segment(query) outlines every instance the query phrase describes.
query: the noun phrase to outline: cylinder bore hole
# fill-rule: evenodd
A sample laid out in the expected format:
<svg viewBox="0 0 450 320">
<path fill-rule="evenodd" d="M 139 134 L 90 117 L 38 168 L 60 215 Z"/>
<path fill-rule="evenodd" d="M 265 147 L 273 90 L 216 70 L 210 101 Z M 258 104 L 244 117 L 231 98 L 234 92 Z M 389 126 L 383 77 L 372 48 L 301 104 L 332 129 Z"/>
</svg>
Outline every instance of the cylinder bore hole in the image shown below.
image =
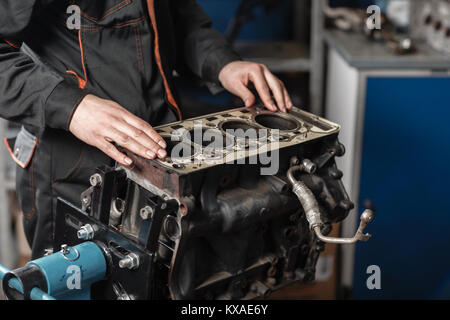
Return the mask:
<svg viewBox="0 0 450 320">
<path fill-rule="evenodd" d="M 232 120 L 224 122 L 221 126 L 222 131 L 237 138 L 242 139 L 257 139 L 263 135 L 265 135 L 260 128 L 244 121 Z"/>
<path fill-rule="evenodd" d="M 290 130 L 294 130 L 298 129 L 299 125 L 299 123 L 295 120 L 287 116 L 284 116 L 276 114 L 260 114 L 255 117 L 256 124 L 257 123 L 265 128 L 283 130 L 283 131 Z"/>
</svg>

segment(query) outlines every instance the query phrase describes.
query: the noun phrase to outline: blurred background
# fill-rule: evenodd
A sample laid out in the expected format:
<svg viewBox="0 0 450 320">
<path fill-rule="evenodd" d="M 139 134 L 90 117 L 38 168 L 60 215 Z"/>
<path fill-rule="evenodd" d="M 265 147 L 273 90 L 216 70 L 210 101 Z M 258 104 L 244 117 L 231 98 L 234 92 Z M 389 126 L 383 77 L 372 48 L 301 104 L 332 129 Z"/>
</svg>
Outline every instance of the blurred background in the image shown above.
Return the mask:
<svg viewBox="0 0 450 320">
<path fill-rule="evenodd" d="M 336 161 L 344 174 L 343 180 L 349 194 L 357 206 L 349 218 L 341 225 L 335 226 L 334 233 L 349 236 L 354 234 L 358 214 L 365 208 L 373 209 L 377 215 L 367 230 L 374 236 L 368 243 L 339 247 L 328 245 L 318 264 L 315 284 L 297 285 L 271 295 L 275 299 L 450 299 L 450 196 L 450 146 L 450 2 L 446 0 L 228 0 L 197 0 L 214 22 L 214 27 L 226 35 L 243 58 L 265 64 L 284 81 L 296 106 L 329 119 L 342 125 L 340 139 L 347 149 L 346 155 Z M 22 215 L 15 199 L 14 165 L 3 145 L 0 157 L 0 245 L 0 263 L 12 268 L 25 264 L 29 259 L 30 252 L 22 230 Z M 187 80 L 177 79 L 187 117 L 241 106 L 242 102 L 228 93 Z M 382 286 L 378 289 L 368 288 L 367 281 L 371 275 L 370 266 L 379 267 Z M 16 126 L 2 121 L 0 128 L 2 136 L 14 136 Z"/>
</svg>

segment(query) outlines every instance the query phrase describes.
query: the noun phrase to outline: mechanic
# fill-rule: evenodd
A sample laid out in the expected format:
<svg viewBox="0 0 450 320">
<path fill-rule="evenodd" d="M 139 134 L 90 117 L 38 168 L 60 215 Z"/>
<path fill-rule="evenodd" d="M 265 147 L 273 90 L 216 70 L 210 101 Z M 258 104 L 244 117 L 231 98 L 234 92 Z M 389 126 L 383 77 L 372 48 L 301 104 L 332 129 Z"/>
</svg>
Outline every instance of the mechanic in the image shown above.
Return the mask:
<svg viewBox="0 0 450 320">
<path fill-rule="evenodd" d="M 114 146 L 120 145 L 147 159 L 163 158 L 167 156 L 165 141 L 151 127 L 179 120 L 182 112 L 173 82 L 173 73 L 194 76 L 205 82 L 220 86 L 241 98 L 247 107 L 253 105 L 256 99 L 249 88 L 253 85 L 265 106 L 272 111 L 285 111 L 293 106 L 283 83 L 263 65 L 242 61 L 220 33 L 211 28 L 211 21 L 194 0 L 1 0 L 0 8 L 0 116 L 23 125 L 17 137 L 6 141 L 13 158 L 17 164 L 16 187 L 24 218 L 25 233 L 32 248 L 32 259 L 38 258 L 51 248 L 57 196 L 80 205 L 80 193 L 88 188 L 89 177 L 99 165 L 113 166 L 115 161 L 123 165 L 131 165 L 132 161 Z M 73 4 L 80 8 L 81 20 L 80 29 L 71 30 L 67 25 L 67 8 Z"/>
</svg>

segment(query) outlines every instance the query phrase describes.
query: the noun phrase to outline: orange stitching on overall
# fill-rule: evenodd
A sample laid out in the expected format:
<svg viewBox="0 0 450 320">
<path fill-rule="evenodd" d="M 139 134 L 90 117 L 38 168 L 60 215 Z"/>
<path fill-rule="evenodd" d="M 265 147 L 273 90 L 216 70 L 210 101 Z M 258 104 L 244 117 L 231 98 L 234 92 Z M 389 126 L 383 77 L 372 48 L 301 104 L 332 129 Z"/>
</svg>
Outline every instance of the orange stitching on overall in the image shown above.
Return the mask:
<svg viewBox="0 0 450 320">
<path fill-rule="evenodd" d="M 84 52 L 83 47 L 82 39 L 81 28 L 78 32 L 79 45 L 80 49 L 81 59 L 82 67 L 84 75 L 84 79 L 80 77 L 77 73 L 71 70 L 68 70 L 65 72 L 73 75 L 78 79 L 79 87 L 82 89 L 84 89 L 87 83 L 87 74 L 85 64 Z"/>
<path fill-rule="evenodd" d="M 90 16 L 85 13 L 86 12 L 81 11 L 81 15 L 87 19 L 94 22 L 98 22 L 103 20 L 112 14 L 116 12 L 126 6 L 130 4 L 132 2 L 129 0 L 124 0 L 106 11 L 104 16 L 102 18 L 98 19 Z M 75 1 L 72 1 L 72 4 L 75 4 Z"/>
<path fill-rule="evenodd" d="M 4 40 L 7 44 L 16 49 L 20 49 L 20 46 L 17 45 L 7 40 Z"/>
<path fill-rule="evenodd" d="M 120 3 L 119 3 L 115 6 L 106 11 L 105 15 L 102 19 L 102 20 L 109 16 L 110 15 L 116 12 L 127 5 L 131 3 L 130 2 L 129 0 L 125 0 Z"/>
<path fill-rule="evenodd" d="M 134 25 L 139 23 L 143 21 L 144 19 L 144 17 L 140 17 L 138 18 L 121 23 L 117 24 L 112 27 L 116 28 L 120 28 L 125 27 L 130 25 Z"/>
<path fill-rule="evenodd" d="M 31 196 L 32 207 L 31 212 L 23 212 L 24 217 L 29 220 L 33 217 L 36 210 L 35 207 L 35 202 L 34 181 L 34 163 L 31 163 L 31 165 L 28 172 L 29 177 L 29 185 Z M 4 141 L 10 154 L 13 159 L 21 168 L 25 169 L 31 161 L 33 157 L 31 155 L 28 160 L 25 164 L 20 161 L 15 155 L 11 147 L 8 142 L 7 138 L 5 138 Z M 37 137 L 35 140 L 35 144 L 32 151 L 32 155 L 34 153 L 37 146 L 38 141 Z"/>
<path fill-rule="evenodd" d="M 159 36 L 157 28 L 155 10 L 154 4 L 154 0 L 147 0 L 148 9 L 152 25 L 154 32 L 154 45 L 155 59 L 162 77 L 164 84 L 167 96 L 169 102 L 176 110 L 178 114 L 180 120 L 182 120 L 182 116 L 179 107 L 176 102 L 170 89 L 166 76 L 165 76 L 162 64 L 161 59 L 159 48 Z"/>
<path fill-rule="evenodd" d="M 129 26 L 137 25 L 138 24 L 144 20 L 144 17 L 140 17 L 138 18 L 121 23 L 110 26 L 113 28 L 121 28 Z M 101 30 L 106 28 L 105 26 L 89 25 L 81 25 L 82 29 L 85 30 L 92 31 L 96 31 Z"/>
<path fill-rule="evenodd" d="M 4 142 L 13 160 L 21 167 L 25 169 L 28 165 L 30 162 L 32 158 L 32 156 L 30 156 L 27 162 L 28 163 L 24 163 L 19 160 L 14 153 L 14 152 L 8 142 L 7 138 L 4 138 Z M 38 141 L 37 137 L 35 140 L 35 143 L 31 154 L 33 154 L 36 148 Z"/>
</svg>

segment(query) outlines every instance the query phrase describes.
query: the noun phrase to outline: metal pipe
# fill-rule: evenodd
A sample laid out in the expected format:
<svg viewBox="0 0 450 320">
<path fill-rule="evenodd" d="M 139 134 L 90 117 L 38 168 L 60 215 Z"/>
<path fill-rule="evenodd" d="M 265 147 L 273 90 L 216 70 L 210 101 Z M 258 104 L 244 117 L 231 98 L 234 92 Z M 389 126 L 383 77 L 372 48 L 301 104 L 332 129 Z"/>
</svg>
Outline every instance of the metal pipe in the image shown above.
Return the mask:
<svg viewBox="0 0 450 320">
<path fill-rule="evenodd" d="M 344 244 L 352 244 L 358 241 L 366 241 L 372 236 L 369 234 L 363 234 L 363 231 L 367 225 L 373 218 L 373 212 L 368 209 L 363 212 L 361 216 L 361 221 L 358 229 L 355 235 L 351 238 L 340 238 L 324 236 L 321 232 L 321 227 L 323 223 L 320 216 L 320 212 L 318 203 L 313 193 L 302 181 L 298 181 L 294 176 L 294 173 L 298 171 L 305 171 L 311 174 L 315 172 L 315 165 L 310 160 L 306 159 L 299 165 L 292 166 L 288 171 L 287 174 L 288 179 L 292 185 L 292 190 L 298 198 L 305 212 L 306 218 L 311 228 L 320 240 L 327 243 Z"/>
<path fill-rule="evenodd" d="M 342 244 L 353 244 L 359 241 L 368 241 L 371 236 L 369 233 L 363 234 L 363 230 L 372 219 L 373 217 L 373 212 L 367 208 L 362 214 L 360 220 L 361 218 L 360 224 L 356 233 L 353 238 L 340 238 L 330 237 L 324 236 L 321 232 L 320 226 L 315 226 L 313 229 L 318 237 L 321 241 L 329 243 Z"/>
<path fill-rule="evenodd" d="M 301 164 L 293 166 L 288 170 L 287 175 L 289 181 L 292 185 L 292 190 L 298 198 L 305 212 L 306 218 L 311 228 L 323 225 L 323 223 L 321 220 L 319 207 L 317 201 L 312 192 L 303 182 L 295 179 L 294 173 L 298 171 L 304 171 L 311 174 L 315 172 L 316 168 L 315 164 L 311 161 L 307 159 L 304 159 Z"/>
<path fill-rule="evenodd" d="M 31 290 L 30 295 L 31 300 L 56 300 L 55 298 L 49 295 L 40 289 L 36 287 Z M 12 278 L 8 283 L 8 285 L 19 292 L 23 294 L 23 290 L 22 286 L 20 282 L 17 278 Z M 0 265 L 0 280 L 3 280 L 4 276 L 8 273 L 10 272 L 10 270 L 4 266 Z"/>
</svg>

